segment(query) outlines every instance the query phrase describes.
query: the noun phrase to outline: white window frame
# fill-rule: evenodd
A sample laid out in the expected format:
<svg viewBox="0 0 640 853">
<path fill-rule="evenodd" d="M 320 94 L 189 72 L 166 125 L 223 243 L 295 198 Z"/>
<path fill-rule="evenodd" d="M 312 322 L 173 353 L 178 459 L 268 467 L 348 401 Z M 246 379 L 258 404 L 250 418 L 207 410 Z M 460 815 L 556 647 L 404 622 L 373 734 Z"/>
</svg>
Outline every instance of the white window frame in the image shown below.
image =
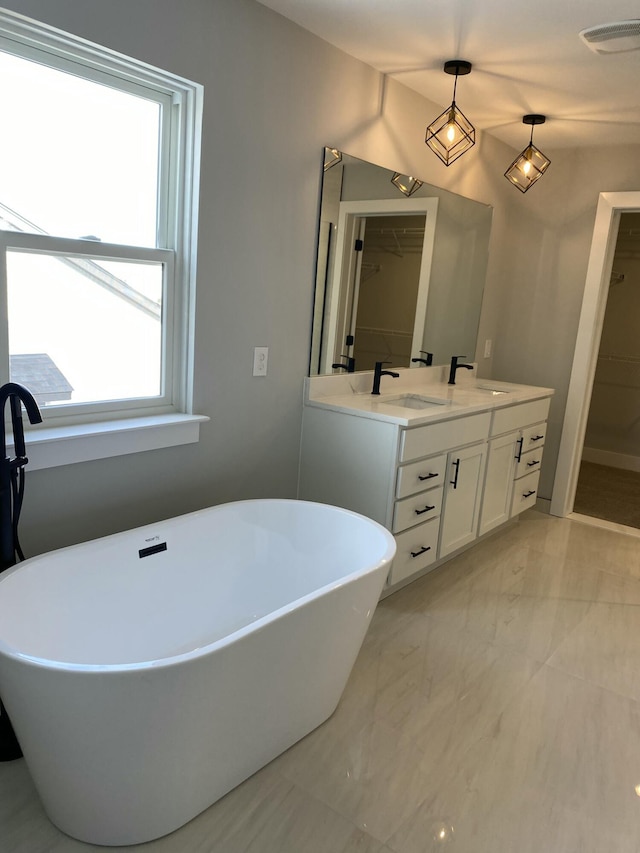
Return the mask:
<svg viewBox="0 0 640 853">
<path fill-rule="evenodd" d="M 42 409 L 44 423 L 31 431 L 28 442 L 55 447 L 56 440 L 79 439 L 104 432 L 112 436 L 154 428 L 152 447 L 184 443 L 174 428 L 168 430 L 166 445 L 158 437 L 164 425 L 189 427 L 181 432 L 185 442 L 197 440 L 199 422 L 209 419 L 192 414 L 198 195 L 203 94 L 203 86 L 12 12 L 0 8 L 0 50 L 65 71 L 73 70 L 78 76 L 154 100 L 162 105 L 160 160 L 158 190 L 157 249 L 22 232 L 0 231 L 0 383 L 9 380 L 6 254 L 8 250 L 127 261 L 154 261 L 163 264 L 163 385 L 160 397 L 47 407 Z M 105 451 L 104 447 L 93 457 L 85 440 L 77 459 L 67 452 L 59 464 L 142 450 L 138 433 L 131 449 Z M 42 457 L 36 467 L 47 467 L 49 463 Z"/>
</svg>

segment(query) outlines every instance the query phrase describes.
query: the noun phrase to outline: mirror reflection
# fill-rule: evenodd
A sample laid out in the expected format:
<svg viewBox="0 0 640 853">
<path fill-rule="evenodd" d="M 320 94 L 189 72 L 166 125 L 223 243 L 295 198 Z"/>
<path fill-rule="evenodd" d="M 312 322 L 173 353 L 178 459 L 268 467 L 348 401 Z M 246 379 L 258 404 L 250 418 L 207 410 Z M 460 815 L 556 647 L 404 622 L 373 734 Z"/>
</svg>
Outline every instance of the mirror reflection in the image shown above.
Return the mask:
<svg viewBox="0 0 640 853">
<path fill-rule="evenodd" d="M 389 361 L 391 366 L 402 367 L 449 363 L 452 354 L 473 358 L 485 280 L 492 212 L 492 207 L 424 183 L 408 199 L 392 181 L 395 172 L 342 153 L 341 158 L 329 157 L 325 148 L 310 368 L 311 375 L 373 369 L 375 361 Z"/>
</svg>

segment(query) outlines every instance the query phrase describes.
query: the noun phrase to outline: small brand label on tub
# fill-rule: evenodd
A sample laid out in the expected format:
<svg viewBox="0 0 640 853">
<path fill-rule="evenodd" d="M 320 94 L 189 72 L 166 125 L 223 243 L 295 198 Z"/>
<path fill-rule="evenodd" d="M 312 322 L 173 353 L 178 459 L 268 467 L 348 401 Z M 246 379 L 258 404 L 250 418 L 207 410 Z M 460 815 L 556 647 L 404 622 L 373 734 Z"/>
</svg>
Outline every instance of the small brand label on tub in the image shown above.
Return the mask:
<svg viewBox="0 0 640 853">
<path fill-rule="evenodd" d="M 139 550 L 139 558 L 143 558 L 155 554 L 162 552 L 167 550 L 167 542 L 162 542 L 155 545 L 140 549 Z"/>
</svg>

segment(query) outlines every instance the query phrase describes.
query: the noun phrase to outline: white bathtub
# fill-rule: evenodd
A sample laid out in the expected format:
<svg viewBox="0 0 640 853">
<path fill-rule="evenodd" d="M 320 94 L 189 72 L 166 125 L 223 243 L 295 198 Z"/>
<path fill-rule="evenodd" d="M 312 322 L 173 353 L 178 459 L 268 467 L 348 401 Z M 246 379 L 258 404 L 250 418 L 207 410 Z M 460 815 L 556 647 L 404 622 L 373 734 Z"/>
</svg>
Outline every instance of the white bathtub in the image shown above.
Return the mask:
<svg viewBox="0 0 640 853">
<path fill-rule="evenodd" d="M 301 501 L 263 500 L 227 504 L 34 558 L 0 574 L 0 692 L 24 752 L 25 758 L 49 818 L 65 833 L 93 844 L 124 845 L 152 840 L 180 827 L 329 717 L 337 705 L 367 629 L 395 551 L 394 538 L 377 523 L 345 510 Z"/>
</svg>

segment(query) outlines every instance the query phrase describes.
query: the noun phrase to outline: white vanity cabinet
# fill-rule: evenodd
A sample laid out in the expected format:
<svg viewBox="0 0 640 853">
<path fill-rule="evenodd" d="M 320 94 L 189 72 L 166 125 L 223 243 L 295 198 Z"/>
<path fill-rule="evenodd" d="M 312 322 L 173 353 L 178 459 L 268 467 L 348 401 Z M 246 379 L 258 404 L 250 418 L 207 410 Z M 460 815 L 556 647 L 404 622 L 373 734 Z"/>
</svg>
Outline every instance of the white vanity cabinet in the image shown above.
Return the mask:
<svg viewBox="0 0 640 853">
<path fill-rule="evenodd" d="M 444 556 L 476 539 L 486 448 L 486 437 L 491 416 L 484 413 L 441 423 L 400 430 L 392 531 L 396 535 L 397 551 L 389 582 L 395 584 L 414 574 Z"/>
<path fill-rule="evenodd" d="M 535 504 L 550 399 L 546 398 L 497 410 L 492 415 L 486 475 L 480 523 L 478 533 L 482 535 Z"/>
<path fill-rule="evenodd" d="M 512 396 L 489 401 L 488 391 L 476 394 L 437 389 L 441 394 L 465 401 L 444 409 L 431 409 L 429 413 L 389 414 L 390 401 L 371 399 L 371 394 L 328 395 L 308 400 L 304 407 L 298 496 L 302 499 L 330 503 L 370 516 L 393 532 L 398 547 L 386 588 L 393 587 L 425 572 L 472 544 L 479 537 L 535 503 L 548 408 L 551 389 L 530 389 L 524 400 L 515 393 L 526 394 L 526 386 L 511 386 Z M 353 382 L 351 378 L 336 377 L 336 381 Z"/>
</svg>

